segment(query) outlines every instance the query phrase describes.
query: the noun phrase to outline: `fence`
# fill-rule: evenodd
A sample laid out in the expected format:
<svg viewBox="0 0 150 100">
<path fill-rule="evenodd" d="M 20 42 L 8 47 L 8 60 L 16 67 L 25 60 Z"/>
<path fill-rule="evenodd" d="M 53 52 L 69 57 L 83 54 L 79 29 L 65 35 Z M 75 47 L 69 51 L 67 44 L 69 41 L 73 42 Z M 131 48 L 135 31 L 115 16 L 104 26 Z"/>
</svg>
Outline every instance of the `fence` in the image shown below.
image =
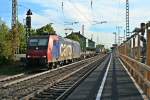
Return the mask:
<svg viewBox="0 0 150 100">
<path fill-rule="evenodd" d="M 149 99 L 150 97 L 150 27 L 150 22 L 149 22 L 146 24 L 142 23 L 141 26 L 141 28 L 137 29 L 137 27 L 134 31 L 134 34 L 123 43 L 119 46 L 117 47 L 119 55 L 122 60 L 126 66 L 128 70 L 133 77 L 136 81 L 137 83 L 141 88 L 147 96 Z M 146 35 L 145 33 L 146 31 Z"/>
</svg>

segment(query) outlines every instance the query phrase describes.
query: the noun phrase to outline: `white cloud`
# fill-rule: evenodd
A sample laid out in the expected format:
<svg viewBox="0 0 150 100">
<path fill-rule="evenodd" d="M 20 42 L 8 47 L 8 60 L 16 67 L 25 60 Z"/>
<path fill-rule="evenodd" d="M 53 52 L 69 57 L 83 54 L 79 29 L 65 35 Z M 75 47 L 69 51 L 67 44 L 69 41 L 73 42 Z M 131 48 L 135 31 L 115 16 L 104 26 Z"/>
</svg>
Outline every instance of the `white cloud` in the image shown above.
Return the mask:
<svg viewBox="0 0 150 100">
<path fill-rule="evenodd" d="M 73 4 L 69 2 L 66 2 L 67 7 L 66 5 L 64 10 L 66 13 L 65 12 L 66 16 L 69 16 L 72 20 L 77 21 L 79 21 L 80 24 L 86 24 L 86 28 L 90 28 L 90 27 L 92 23 L 92 16 L 93 18 L 91 11 L 89 9 L 88 10 L 86 6 L 82 5 L 79 3 L 75 3 Z"/>
<path fill-rule="evenodd" d="M 100 37 L 101 37 L 100 41 L 103 43 L 108 44 L 114 43 L 114 38 L 111 34 L 114 31 L 116 31 L 116 26 L 123 26 L 124 29 L 125 25 L 125 0 L 109 0 L 109 2 L 105 0 L 93 0 L 93 9 L 94 10 L 90 9 L 90 2 L 89 2 L 82 0 L 42 0 L 44 1 L 38 0 L 25 0 L 24 2 L 36 4 L 38 4 L 43 7 L 42 12 L 42 14 L 38 13 L 34 13 L 33 16 L 33 26 L 35 27 L 39 27 L 46 24 L 53 22 L 54 23 L 53 27 L 54 26 L 58 33 L 63 34 L 65 32 L 64 29 L 66 26 L 63 25 L 65 20 L 66 21 L 70 22 L 71 21 L 79 21 L 80 23 L 79 25 L 73 26 L 68 26 L 71 27 L 75 27 L 75 30 L 81 30 L 81 24 L 85 24 L 85 32 L 87 37 L 91 37 L 91 34 L 96 34 L 90 30 L 92 29 L 90 28 L 96 27 L 100 27 L 100 29 L 110 30 L 110 34 L 109 31 L 108 33 L 100 32 L 101 33 Z M 130 8 L 131 6 L 130 13 L 130 20 L 131 32 L 134 27 L 140 26 L 140 23 L 148 21 L 150 18 L 150 13 L 146 12 L 148 9 L 148 7 L 144 7 L 144 3 L 143 5 L 140 5 L 140 3 L 145 1 L 149 2 L 146 0 L 141 1 L 139 0 L 130 0 Z M 93 20 L 102 21 L 108 21 L 108 23 L 104 25 L 97 25 L 93 26 L 92 23 Z M 61 2 L 64 1 L 64 16 L 62 15 Z M 96 40 L 98 39 L 94 38 L 95 41 L 98 41 Z M 145 12 L 145 13 L 142 12 L 146 11 Z"/>
</svg>

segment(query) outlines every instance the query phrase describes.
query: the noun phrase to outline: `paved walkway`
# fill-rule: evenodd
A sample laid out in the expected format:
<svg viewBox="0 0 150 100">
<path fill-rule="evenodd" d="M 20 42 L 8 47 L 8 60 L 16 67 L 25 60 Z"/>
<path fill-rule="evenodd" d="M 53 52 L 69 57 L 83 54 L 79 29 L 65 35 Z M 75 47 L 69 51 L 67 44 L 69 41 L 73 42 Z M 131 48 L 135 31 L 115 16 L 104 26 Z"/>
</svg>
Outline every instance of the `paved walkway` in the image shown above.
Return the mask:
<svg viewBox="0 0 150 100">
<path fill-rule="evenodd" d="M 113 54 L 110 64 L 107 76 L 105 83 L 105 84 L 101 93 L 101 97 L 98 99 L 103 100 L 143 100 L 142 96 L 141 95 L 136 87 L 125 70 L 118 58 Z M 87 79 L 85 79 L 83 83 L 82 83 L 70 94 L 66 100 L 96 100 L 97 94 L 100 86 L 101 86 L 104 75 L 105 72 L 108 65 L 108 60 L 106 60 L 90 75 Z M 107 61 L 107 63 L 105 62 Z"/>
<path fill-rule="evenodd" d="M 94 72 L 91 73 L 78 87 L 69 95 L 67 99 L 64 100 L 94 100 L 97 94 L 97 92 L 99 88 L 98 88 L 100 83 L 101 83 L 102 80 L 105 72 L 106 71 L 106 67 L 109 60 L 109 57 L 111 56 L 107 57 L 107 59 L 102 62 L 94 71 Z"/>
<path fill-rule="evenodd" d="M 102 95 L 101 100 L 143 100 L 142 96 L 141 95 L 136 87 L 132 81 L 127 73 L 119 60 L 116 56 L 113 56 L 108 74 L 105 84 Z"/>
</svg>

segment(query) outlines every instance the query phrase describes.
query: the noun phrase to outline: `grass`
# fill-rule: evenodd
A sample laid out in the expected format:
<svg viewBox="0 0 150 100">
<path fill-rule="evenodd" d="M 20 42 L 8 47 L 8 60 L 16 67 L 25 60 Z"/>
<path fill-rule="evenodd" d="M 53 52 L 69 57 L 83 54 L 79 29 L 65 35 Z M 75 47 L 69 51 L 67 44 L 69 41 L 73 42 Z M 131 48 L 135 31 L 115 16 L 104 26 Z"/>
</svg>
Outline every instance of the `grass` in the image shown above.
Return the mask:
<svg viewBox="0 0 150 100">
<path fill-rule="evenodd" d="M 19 74 L 24 72 L 24 68 L 21 66 L 18 65 L 20 64 L 10 64 L 8 65 L 4 65 L 0 66 L 0 75 L 14 75 Z"/>
</svg>

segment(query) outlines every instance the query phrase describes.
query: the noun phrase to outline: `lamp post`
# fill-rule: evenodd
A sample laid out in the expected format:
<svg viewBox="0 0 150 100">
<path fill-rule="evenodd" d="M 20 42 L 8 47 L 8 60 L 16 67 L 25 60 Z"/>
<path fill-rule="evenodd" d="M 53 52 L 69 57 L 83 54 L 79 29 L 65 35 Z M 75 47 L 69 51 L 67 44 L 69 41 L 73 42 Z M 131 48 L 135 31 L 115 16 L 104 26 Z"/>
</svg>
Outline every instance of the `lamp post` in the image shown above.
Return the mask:
<svg viewBox="0 0 150 100">
<path fill-rule="evenodd" d="M 112 33 L 115 35 L 115 44 L 117 44 L 117 33 L 115 32 Z"/>
<path fill-rule="evenodd" d="M 107 23 L 107 21 L 100 21 L 94 20 L 92 25 L 103 24 Z M 99 37 L 97 33 L 97 44 L 99 44 L 98 41 L 99 41 Z"/>
<path fill-rule="evenodd" d="M 122 26 L 116 26 L 116 28 L 118 32 L 118 46 L 120 43 L 120 32 L 122 28 Z"/>
<path fill-rule="evenodd" d="M 67 32 L 65 32 L 66 38 L 68 34 L 67 31 L 69 31 L 73 32 L 73 28 L 67 28 L 63 29 Z"/>
</svg>

